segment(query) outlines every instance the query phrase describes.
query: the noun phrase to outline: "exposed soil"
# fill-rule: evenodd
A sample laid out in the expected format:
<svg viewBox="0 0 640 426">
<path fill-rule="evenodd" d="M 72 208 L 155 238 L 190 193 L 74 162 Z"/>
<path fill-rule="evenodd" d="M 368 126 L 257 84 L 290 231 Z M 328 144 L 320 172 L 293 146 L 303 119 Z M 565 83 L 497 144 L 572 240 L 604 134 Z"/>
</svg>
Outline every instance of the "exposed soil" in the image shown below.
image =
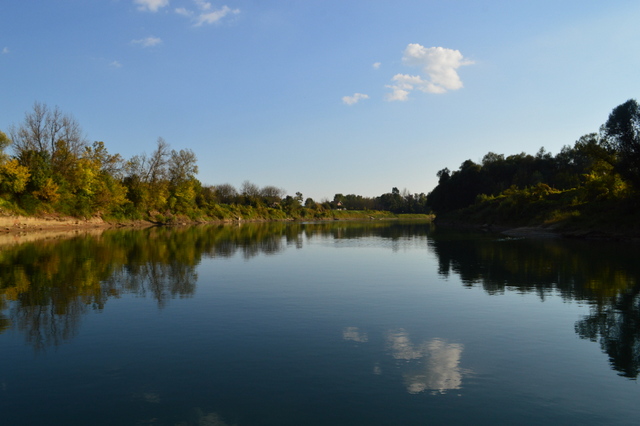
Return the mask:
<svg viewBox="0 0 640 426">
<path fill-rule="evenodd" d="M 142 221 L 134 221 L 121 223 L 113 222 L 107 222 L 99 217 L 95 217 L 87 219 L 80 219 L 76 218 L 55 216 L 34 217 L 14 216 L 0 216 L 0 233 L 20 233 L 32 231 L 50 230 L 61 231 L 68 230 L 95 229 L 99 228 L 103 229 L 117 227 L 128 226 L 139 227 L 152 226 L 152 222 Z"/>
<path fill-rule="evenodd" d="M 105 222 L 102 218 L 98 217 L 87 219 L 81 219 L 69 217 L 50 216 L 40 217 L 8 216 L 0 216 L 0 246 L 16 244 L 38 240 L 49 239 L 67 238 L 75 234 L 87 235 L 91 234 L 98 235 L 104 230 L 110 228 L 125 227 L 146 227 L 153 226 L 152 222 L 142 221 L 135 221 L 123 223 L 109 222 Z"/>
</svg>

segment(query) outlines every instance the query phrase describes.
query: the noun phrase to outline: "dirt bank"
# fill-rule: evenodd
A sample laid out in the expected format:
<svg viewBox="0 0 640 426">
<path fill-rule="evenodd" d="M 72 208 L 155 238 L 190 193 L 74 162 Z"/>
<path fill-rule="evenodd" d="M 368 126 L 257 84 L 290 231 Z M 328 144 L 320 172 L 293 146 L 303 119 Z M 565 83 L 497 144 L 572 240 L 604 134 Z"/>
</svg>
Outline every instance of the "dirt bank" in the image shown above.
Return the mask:
<svg viewBox="0 0 640 426">
<path fill-rule="evenodd" d="M 15 244 L 38 240 L 47 239 L 67 238 L 74 235 L 99 235 L 103 230 L 111 228 L 128 227 L 144 227 L 153 226 L 152 222 L 142 221 L 134 221 L 121 223 L 115 222 L 107 222 L 99 217 L 95 217 L 87 219 L 81 219 L 69 217 L 50 216 L 38 217 L 10 216 L 0 216 L 0 246 Z"/>
<path fill-rule="evenodd" d="M 73 218 L 49 217 L 33 217 L 11 216 L 0 216 L 0 231 L 5 232 L 21 232 L 56 228 L 61 229 L 86 228 L 111 226 L 105 222 L 100 218 L 94 218 L 86 220 Z"/>
</svg>

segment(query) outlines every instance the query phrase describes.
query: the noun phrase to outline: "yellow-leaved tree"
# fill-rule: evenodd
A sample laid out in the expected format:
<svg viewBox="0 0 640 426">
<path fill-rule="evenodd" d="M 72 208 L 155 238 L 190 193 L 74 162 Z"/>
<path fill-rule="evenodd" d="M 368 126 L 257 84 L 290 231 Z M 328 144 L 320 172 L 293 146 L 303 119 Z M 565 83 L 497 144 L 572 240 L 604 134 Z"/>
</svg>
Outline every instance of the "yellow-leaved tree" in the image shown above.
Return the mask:
<svg viewBox="0 0 640 426">
<path fill-rule="evenodd" d="M 12 197 L 25 191 L 30 175 L 28 168 L 19 164 L 18 160 L 14 159 L 9 159 L 4 150 L 10 145 L 11 141 L 4 132 L 0 131 L 0 195 L 7 197 Z"/>
</svg>

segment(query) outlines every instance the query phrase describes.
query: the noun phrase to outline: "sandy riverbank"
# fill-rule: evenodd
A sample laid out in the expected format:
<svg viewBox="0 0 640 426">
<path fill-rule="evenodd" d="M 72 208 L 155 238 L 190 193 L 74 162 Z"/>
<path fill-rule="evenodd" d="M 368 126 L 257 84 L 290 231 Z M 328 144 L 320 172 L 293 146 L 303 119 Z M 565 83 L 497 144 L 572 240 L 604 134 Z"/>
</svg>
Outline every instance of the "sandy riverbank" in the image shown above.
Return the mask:
<svg viewBox="0 0 640 426">
<path fill-rule="evenodd" d="M 0 246 L 10 245 L 39 240 L 43 240 L 65 238 L 75 235 L 98 235 L 106 229 L 124 227 L 144 227 L 153 226 L 152 223 L 145 221 L 136 221 L 124 223 L 108 222 L 99 217 L 87 219 L 81 219 L 69 217 L 58 217 L 54 216 L 46 217 L 0 216 Z"/>
<path fill-rule="evenodd" d="M 127 226 L 136 227 L 142 227 L 153 226 L 152 222 L 144 221 L 129 221 L 121 223 L 117 222 L 107 222 L 99 217 L 94 217 L 87 219 L 82 219 L 70 217 L 49 216 L 37 217 L 13 216 L 0 216 L 0 233 L 21 233 L 35 231 L 56 231 L 98 229 L 103 229 Z"/>
</svg>

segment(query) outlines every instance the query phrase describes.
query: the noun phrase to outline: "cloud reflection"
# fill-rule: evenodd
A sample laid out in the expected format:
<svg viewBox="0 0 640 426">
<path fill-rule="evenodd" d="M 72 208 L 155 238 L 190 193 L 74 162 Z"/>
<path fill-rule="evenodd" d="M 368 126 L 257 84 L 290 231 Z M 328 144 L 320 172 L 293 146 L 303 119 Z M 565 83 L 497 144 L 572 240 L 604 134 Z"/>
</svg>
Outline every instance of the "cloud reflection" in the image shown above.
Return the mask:
<svg viewBox="0 0 640 426">
<path fill-rule="evenodd" d="M 412 394 L 420 393 L 429 390 L 434 394 L 438 393 L 443 394 L 450 390 L 460 389 L 462 382 L 462 371 L 459 366 L 464 345 L 456 343 L 450 343 L 438 338 L 426 341 L 419 345 L 414 345 L 410 340 L 407 332 L 401 329 L 388 332 L 387 338 L 394 358 L 400 360 L 413 361 L 417 364 L 417 368 L 410 372 L 404 374 L 405 384 L 408 392 Z"/>
<path fill-rule="evenodd" d="M 363 343 L 368 341 L 368 335 L 364 332 L 360 332 L 358 327 L 345 327 L 343 330 L 343 339 L 346 340 L 358 342 Z"/>
<path fill-rule="evenodd" d="M 223 420 L 217 413 L 213 412 L 207 413 L 203 413 L 200 409 L 196 409 L 196 418 L 191 421 L 187 421 L 176 423 L 175 426 L 188 426 L 192 425 L 199 426 L 231 426 Z"/>
<path fill-rule="evenodd" d="M 143 393 L 142 398 L 145 402 L 157 404 L 160 403 L 160 398 L 159 394 L 155 393 Z"/>
</svg>

